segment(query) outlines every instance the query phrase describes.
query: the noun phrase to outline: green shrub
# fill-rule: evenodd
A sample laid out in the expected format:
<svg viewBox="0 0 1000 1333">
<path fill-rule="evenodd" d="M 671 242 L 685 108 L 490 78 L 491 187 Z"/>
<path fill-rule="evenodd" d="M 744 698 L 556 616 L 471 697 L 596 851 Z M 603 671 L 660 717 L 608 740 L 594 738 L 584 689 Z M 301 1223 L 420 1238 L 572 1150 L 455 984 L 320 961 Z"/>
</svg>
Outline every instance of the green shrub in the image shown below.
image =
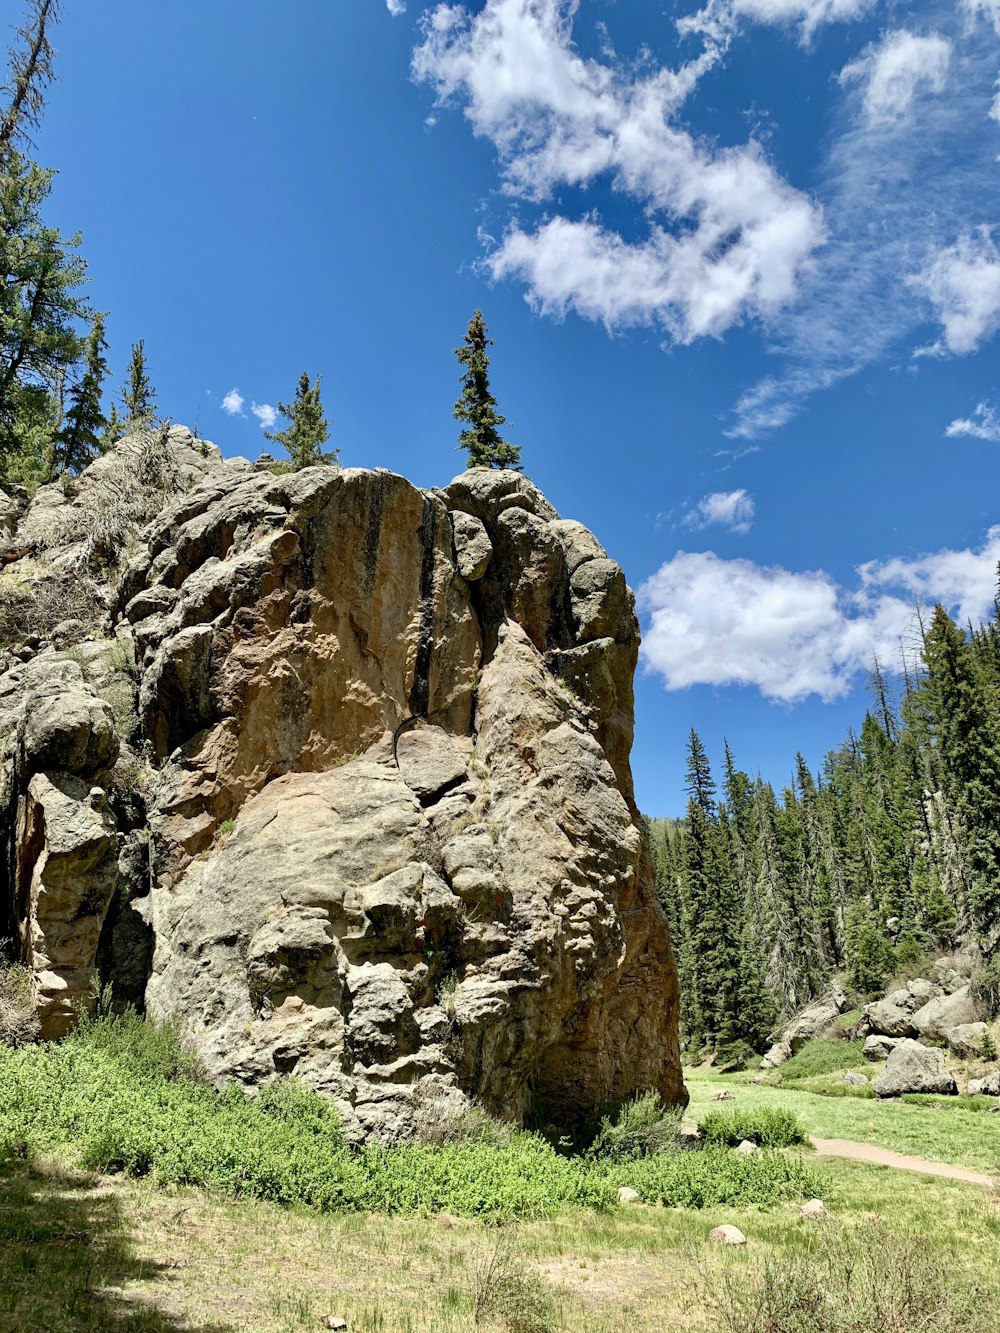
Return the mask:
<svg viewBox="0 0 1000 1333">
<path fill-rule="evenodd" d="M 473 1131 L 462 1139 L 443 1143 L 353 1148 L 346 1144 L 334 1106 L 293 1079 L 276 1081 L 249 1098 L 238 1085 L 221 1092 L 199 1080 L 198 1066 L 169 1028 L 159 1028 L 130 1013 L 84 1018 L 77 1030 L 60 1043 L 14 1049 L 0 1047 L 0 1156 L 68 1149 L 88 1169 L 150 1177 L 163 1184 L 207 1186 L 225 1193 L 326 1210 L 353 1210 L 407 1215 L 442 1212 L 494 1220 L 550 1217 L 565 1205 L 605 1212 L 616 1208 L 618 1186 L 629 1184 L 648 1200 L 698 1207 L 712 1203 L 767 1206 L 777 1200 L 816 1192 L 815 1180 L 802 1164 L 768 1152 L 746 1160 L 717 1148 L 642 1157 L 614 1152 L 602 1158 L 561 1156 L 539 1136 L 496 1125 L 482 1114 L 472 1114 Z M 657 1124 L 674 1122 L 659 1104 L 655 1118 L 644 1109 L 645 1151 Z M 635 1133 L 635 1102 L 623 1125 Z M 773 1127 L 763 1138 L 779 1138 Z"/>
<path fill-rule="evenodd" d="M 744 1157 L 717 1146 L 706 1146 L 701 1149 L 657 1156 L 617 1165 L 611 1174 L 616 1186 L 626 1185 L 636 1190 L 645 1203 L 694 1208 L 722 1206 L 768 1208 L 784 1200 L 817 1195 L 821 1189 L 818 1175 L 799 1158 L 772 1151 L 765 1151 Z"/>
<path fill-rule="evenodd" d="M 598 1132 L 587 1155 L 594 1160 L 618 1160 L 649 1157 L 677 1147 L 682 1108 L 665 1106 L 657 1091 L 647 1091 L 621 1106 L 616 1116 L 603 1118 Z"/>
<path fill-rule="evenodd" d="M 808 1141 L 800 1121 L 793 1113 L 781 1108 L 759 1108 L 746 1111 L 711 1112 L 699 1124 L 700 1137 L 706 1146 L 735 1146 L 746 1139 L 762 1147 L 777 1148 L 803 1144 Z"/>
</svg>

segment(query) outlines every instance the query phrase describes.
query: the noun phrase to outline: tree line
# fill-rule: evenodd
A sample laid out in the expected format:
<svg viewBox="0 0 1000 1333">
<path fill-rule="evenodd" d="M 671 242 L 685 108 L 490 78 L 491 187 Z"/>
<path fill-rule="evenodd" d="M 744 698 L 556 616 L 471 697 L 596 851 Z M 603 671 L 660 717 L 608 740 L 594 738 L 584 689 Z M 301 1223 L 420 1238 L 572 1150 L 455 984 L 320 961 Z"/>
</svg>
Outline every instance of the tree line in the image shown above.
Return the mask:
<svg viewBox="0 0 1000 1333">
<path fill-rule="evenodd" d="M 799 753 L 789 785 L 777 794 L 771 784 L 742 770 L 726 744 L 720 786 L 694 729 L 687 742 L 686 784 L 689 798 L 685 820 L 650 820 L 658 894 L 669 919 L 681 983 L 682 1039 L 690 1052 L 707 1045 L 721 1061 L 736 1064 L 765 1049 L 776 1022 L 821 995 L 836 972 L 859 994 L 877 994 L 893 970 L 916 963 L 928 952 L 971 943 L 984 955 L 984 975 L 1000 984 L 1000 630 L 995 609 L 988 624 L 962 630 L 939 604 L 927 620 L 920 618 L 920 657 L 904 667 L 899 699 L 877 661 L 871 673 L 872 704 L 862 722 L 813 774 Z"/>
<path fill-rule="evenodd" d="M 94 309 L 83 293 L 87 267 L 80 253 L 80 233 L 67 236 L 45 223 L 43 213 L 55 173 L 31 160 L 32 132 L 39 127 L 45 93 L 54 76 L 51 33 L 59 18 L 60 0 L 29 0 L 27 15 L 10 50 L 0 118 L 0 486 L 45 484 L 64 474 L 75 474 L 125 435 L 152 427 L 158 410 L 142 339 L 133 345 L 126 379 L 105 412 L 107 312 Z M 457 446 L 467 452 L 470 466 L 520 468 L 520 450 L 499 435 L 504 420 L 489 387 L 487 346 L 491 345 L 480 310 L 475 311 L 462 346 L 455 353 L 464 369 L 461 394 L 453 415 L 465 425 Z M 339 462 L 339 450 L 323 450 L 330 433 L 320 398 L 320 378 L 303 373 L 291 404 L 279 402 L 278 410 L 288 423 L 285 429 L 264 434 L 286 451 L 291 469 Z"/>
</svg>

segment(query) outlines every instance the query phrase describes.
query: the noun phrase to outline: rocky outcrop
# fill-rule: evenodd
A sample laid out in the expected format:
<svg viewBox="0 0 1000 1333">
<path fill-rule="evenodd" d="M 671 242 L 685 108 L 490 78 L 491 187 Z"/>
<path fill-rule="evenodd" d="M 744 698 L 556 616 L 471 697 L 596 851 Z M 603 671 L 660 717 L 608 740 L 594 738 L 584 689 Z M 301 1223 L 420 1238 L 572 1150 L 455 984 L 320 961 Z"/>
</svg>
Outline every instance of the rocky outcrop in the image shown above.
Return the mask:
<svg viewBox="0 0 1000 1333">
<path fill-rule="evenodd" d="M 929 1048 L 914 1040 L 902 1039 L 893 1048 L 889 1054 L 884 1073 L 874 1081 L 874 1091 L 878 1097 L 885 1098 L 909 1093 L 957 1094 L 957 1087 L 954 1077 L 948 1069 L 942 1052 L 938 1049 Z"/>
<path fill-rule="evenodd" d="M 22 650 L 31 660 L 0 677 L 0 719 L 7 716 L 5 841 L 17 870 L 8 911 L 34 964 L 49 1031 L 60 1031 L 100 957 L 123 995 L 143 987 L 150 931 L 156 947 L 146 997 L 153 1015 L 176 1020 L 214 1078 L 251 1085 L 292 1070 L 335 1099 L 351 1132 L 394 1138 L 411 1131 L 419 1105 L 471 1097 L 515 1121 L 577 1127 L 641 1088 L 683 1101 L 676 1037 L 677 983 L 631 786 L 632 684 L 639 636 L 623 574 L 584 527 L 560 518 L 532 483 L 515 473 L 472 470 L 441 491 L 422 492 L 391 472 L 316 468 L 276 477 L 173 431 L 161 448 L 192 451 L 201 462 L 156 514 L 108 599 L 107 621 L 70 659 L 45 641 Z M 42 496 L 20 526 L 61 532 L 69 544 L 48 551 L 53 565 L 87 558 L 57 496 Z M 115 703 L 96 664 L 114 650 L 136 663 L 126 697 Z M 23 709 L 18 672 L 57 684 L 60 707 Z M 84 474 L 73 505 L 103 494 Z"/>
</svg>

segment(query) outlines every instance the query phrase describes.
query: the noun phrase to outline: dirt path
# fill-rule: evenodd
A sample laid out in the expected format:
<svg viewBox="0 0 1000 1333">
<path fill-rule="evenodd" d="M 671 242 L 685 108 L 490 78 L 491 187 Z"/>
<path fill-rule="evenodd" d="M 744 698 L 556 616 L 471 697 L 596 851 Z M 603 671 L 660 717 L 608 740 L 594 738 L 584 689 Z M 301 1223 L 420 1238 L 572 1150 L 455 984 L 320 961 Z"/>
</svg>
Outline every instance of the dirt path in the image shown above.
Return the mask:
<svg viewBox="0 0 1000 1333">
<path fill-rule="evenodd" d="M 840 1157 L 910 1171 L 992 1187 L 996 1183 L 995 1178 L 969 1169 L 953 1165 L 905 1155 L 867 1143 L 838 1139 L 812 1138 L 818 1155 Z"/>
</svg>

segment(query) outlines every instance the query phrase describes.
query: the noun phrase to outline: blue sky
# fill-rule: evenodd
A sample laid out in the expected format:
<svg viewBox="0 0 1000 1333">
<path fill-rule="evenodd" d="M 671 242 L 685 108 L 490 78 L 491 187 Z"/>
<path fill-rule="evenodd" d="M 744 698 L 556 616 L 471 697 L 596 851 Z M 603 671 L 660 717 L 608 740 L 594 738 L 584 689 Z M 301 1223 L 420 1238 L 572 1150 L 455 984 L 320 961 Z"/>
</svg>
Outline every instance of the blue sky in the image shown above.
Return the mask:
<svg viewBox="0 0 1000 1333">
<path fill-rule="evenodd" d="M 443 6 L 412 0 L 172 0 L 64 0 L 57 69 L 35 155 L 59 171 L 48 215 L 57 226 L 83 232 L 93 305 L 106 310 L 115 378 L 141 336 L 164 414 L 196 427 L 232 455 L 262 451 L 261 423 L 306 370 L 323 375 L 323 396 L 344 464 L 391 467 L 424 486 L 443 485 L 462 468 L 451 411 L 459 386 L 453 350 L 478 305 L 494 337 L 492 384 L 528 472 L 560 510 L 596 531 L 638 592 L 644 636 L 633 760 L 640 806 L 652 815 L 682 813 L 684 738 L 694 725 L 717 763 L 727 736 L 739 764 L 784 785 L 797 748 L 814 767 L 865 709 L 865 668 L 875 650 L 891 669 L 914 636 L 913 603 L 942 600 L 965 619 L 987 614 L 999 555 L 1000 366 L 1000 0 L 578 0 L 500 0 Z"/>
</svg>

